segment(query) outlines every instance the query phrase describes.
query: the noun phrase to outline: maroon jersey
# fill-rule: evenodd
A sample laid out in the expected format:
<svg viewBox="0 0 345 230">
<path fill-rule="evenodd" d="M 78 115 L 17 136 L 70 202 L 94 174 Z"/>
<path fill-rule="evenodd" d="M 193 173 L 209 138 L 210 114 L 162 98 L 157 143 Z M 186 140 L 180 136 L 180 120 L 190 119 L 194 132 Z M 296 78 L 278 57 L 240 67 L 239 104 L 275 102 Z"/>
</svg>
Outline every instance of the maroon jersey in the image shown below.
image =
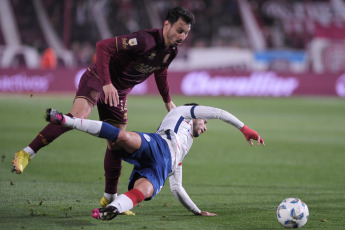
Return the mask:
<svg viewBox="0 0 345 230">
<path fill-rule="evenodd" d="M 99 76 L 103 85 L 112 83 L 116 89 L 126 94 L 129 93 L 134 86 L 144 81 L 153 73 L 154 73 L 157 86 L 163 99 L 166 103 L 171 101 L 167 79 L 167 69 L 170 64 L 177 54 L 178 50 L 176 46 L 165 47 L 162 29 L 151 29 L 149 30 L 143 30 L 127 35 L 123 35 L 101 41 L 96 44 L 96 53 L 97 59 L 95 64 L 91 66 L 90 70 Z"/>
</svg>

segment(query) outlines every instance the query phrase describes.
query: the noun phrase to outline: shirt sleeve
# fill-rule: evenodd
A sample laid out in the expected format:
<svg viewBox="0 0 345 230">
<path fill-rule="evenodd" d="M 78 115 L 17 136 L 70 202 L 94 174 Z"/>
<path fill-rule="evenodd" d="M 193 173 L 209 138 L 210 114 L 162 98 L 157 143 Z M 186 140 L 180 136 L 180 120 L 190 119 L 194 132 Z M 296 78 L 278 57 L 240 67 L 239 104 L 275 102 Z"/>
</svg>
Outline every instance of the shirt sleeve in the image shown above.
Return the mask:
<svg viewBox="0 0 345 230">
<path fill-rule="evenodd" d="M 181 106 L 182 113 L 185 118 L 194 119 L 218 119 L 223 121 L 234 126 L 238 129 L 240 129 L 245 125 L 239 119 L 230 113 L 224 110 L 217 108 L 206 106 L 190 106 L 192 107 L 186 106 Z"/>
<path fill-rule="evenodd" d="M 201 213 L 200 209 L 196 206 L 182 186 L 182 164 L 179 164 L 175 171 L 174 170 L 174 174 L 170 175 L 169 179 L 170 187 L 171 190 L 174 195 L 185 208 L 190 211 L 197 215 Z"/>
<path fill-rule="evenodd" d="M 157 72 L 154 73 L 156 84 L 161 96 L 162 97 L 164 102 L 167 103 L 171 102 L 171 98 L 170 93 L 169 86 L 167 78 L 167 69 L 166 67 L 163 71 Z"/>
<path fill-rule="evenodd" d="M 97 42 L 96 45 L 96 56 L 97 72 L 101 80 L 103 85 L 111 84 L 111 80 L 109 70 L 109 65 L 111 54 L 117 53 L 116 52 L 116 38 L 109 38 L 111 39 L 107 39 Z"/>
</svg>

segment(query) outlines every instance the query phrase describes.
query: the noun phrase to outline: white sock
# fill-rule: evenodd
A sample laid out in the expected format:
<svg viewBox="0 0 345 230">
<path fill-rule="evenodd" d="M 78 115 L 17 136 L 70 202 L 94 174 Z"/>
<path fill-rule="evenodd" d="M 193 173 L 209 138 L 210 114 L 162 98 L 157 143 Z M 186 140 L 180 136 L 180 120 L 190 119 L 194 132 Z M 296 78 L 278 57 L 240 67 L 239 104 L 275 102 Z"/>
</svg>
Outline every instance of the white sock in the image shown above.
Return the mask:
<svg viewBox="0 0 345 230">
<path fill-rule="evenodd" d="M 109 201 L 111 202 L 111 201 L 115 200 L 116 196 L 117 198 L 117 193 L 115 194 L 104 193 L 104 197 Z"/>
<path fill-rule="evenodd" d="M 30 154 L 31 160 L 35 155 L 36 153 L 31 149 L 32 148 L 28 146 L 23 149 L 25 152 Z"/>
<path fill-rule="evenodd" d="M 123 194 L 122 194 L 117 197 L 116 197 L 114 201 L 109 204 L 108 206 L 112 206 L 116 207 L 120 214 L 121 213 L 122 213 L 133 208 L 133 202 L 130 198 Z"/>
<path fill-rule="evenodd" d="M 62 126 L 68 127 L 82 131 L 90 134 L 96 136 L 98 136 L 102 126 L 102 121 L 97 121 L 93 120 L 76 118 L 74 117 L 72 118 L 65 115 L 64 114 L 65 120 L 65 124 Z"/>
</svg>

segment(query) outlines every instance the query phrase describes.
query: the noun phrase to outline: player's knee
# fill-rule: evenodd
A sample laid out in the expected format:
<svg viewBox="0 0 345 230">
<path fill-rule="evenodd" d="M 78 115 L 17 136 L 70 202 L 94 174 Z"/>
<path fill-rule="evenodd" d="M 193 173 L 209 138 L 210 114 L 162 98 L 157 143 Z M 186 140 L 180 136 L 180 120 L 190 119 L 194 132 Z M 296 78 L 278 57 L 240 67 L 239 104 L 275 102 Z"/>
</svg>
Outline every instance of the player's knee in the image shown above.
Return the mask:
<svg viewBox="0 0 345 230">
<path fill-rule="evenodd" d="M 93 104 L 88 101 L 85 99 L 77 98 L 74 102 L 73 106 L 70 112 L 73 116 L 78 118 L 85 119 L 89 117 L 91 113 L 93 108 Z"/>
<path fill-rule="evenodd" d="M 90 115 L 92 111 L 92 109 L 88 108 L 79 108 L 81 109 L 76 109 L 71 111 L 70 113 L 75 117 L 83 119 L 87 119 Z"/>
<path fill-rule="evenodd" d="M 122 146 L 127 144 L 131 137 L 130 136 L 127 132 L 123 131 L 121 131 L 118 136 L 118 138 L 116 142 L 119 146 Z"/>
<path fill-rule="evenodd" d="M 108 149 L 112 151 L 116 151 L 121 150 L 121 148 L 117 143 L 108 141 L 107 144 Z"/>
<path fill-rule="evenodd" d="M 134 187 L 135 188 L 137 189 L 144 195 L 145 199 L 148 198 L 152 197 L 152 196 L 154 192 L 154 188 L 151 182 L 146 178 L 140 178 L 135 182 Z"/>
<path fill-rule="evenodd" d="M 142 190 L 144 191 L 141 191 L 143 194 L 145 198 L 146 199 L 152 197 L 153 193 L 154 192 L 153 187 L 145 187 L 147 188 Z"/>
</svg>

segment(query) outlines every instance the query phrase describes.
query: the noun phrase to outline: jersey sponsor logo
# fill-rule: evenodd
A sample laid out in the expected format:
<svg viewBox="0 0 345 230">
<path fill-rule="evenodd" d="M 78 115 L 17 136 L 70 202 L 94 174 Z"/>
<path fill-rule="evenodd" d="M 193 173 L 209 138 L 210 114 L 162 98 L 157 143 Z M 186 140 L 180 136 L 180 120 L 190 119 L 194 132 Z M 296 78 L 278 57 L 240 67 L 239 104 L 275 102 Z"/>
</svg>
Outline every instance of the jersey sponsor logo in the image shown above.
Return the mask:
<svg viewBox="0 0 345 230">
<path fill-rule="evenodd" d="M 129 40 L 128 43 L 130 46 L 134 46 L 137 45 L 137 39 L 135 38 L 133 38 Z"/>
<path fill-rule="evenodd" d="M 146 65 L 142 63 L 143 64 L 141 64 L 134 66 L 134 69 L 138 71 L 139 72 L 146 74 L 148 73 L 152 73 L 157 70 L 161 69 L 161 67 L 154 67 L 147 65 Z"/>
<path fill-rule="evenodd" d="M 152 52 L 148 58 L 149 60 L 153 60 L 156 56 L 156 54 L 154 51 L 153 54 Z"/>
<path fill-rule="evenodd" d="M 151 139 L 149 135 L 145 134 L 143 134 L 144 137 L 149 143 Z"/>
<path fill-rule="evenodd" d="M 127 38 L 122 38 L 122 41 L 123 49 L 127 49 L 127 45 L 128 47 L 127 42 Z"/>
</svg>

